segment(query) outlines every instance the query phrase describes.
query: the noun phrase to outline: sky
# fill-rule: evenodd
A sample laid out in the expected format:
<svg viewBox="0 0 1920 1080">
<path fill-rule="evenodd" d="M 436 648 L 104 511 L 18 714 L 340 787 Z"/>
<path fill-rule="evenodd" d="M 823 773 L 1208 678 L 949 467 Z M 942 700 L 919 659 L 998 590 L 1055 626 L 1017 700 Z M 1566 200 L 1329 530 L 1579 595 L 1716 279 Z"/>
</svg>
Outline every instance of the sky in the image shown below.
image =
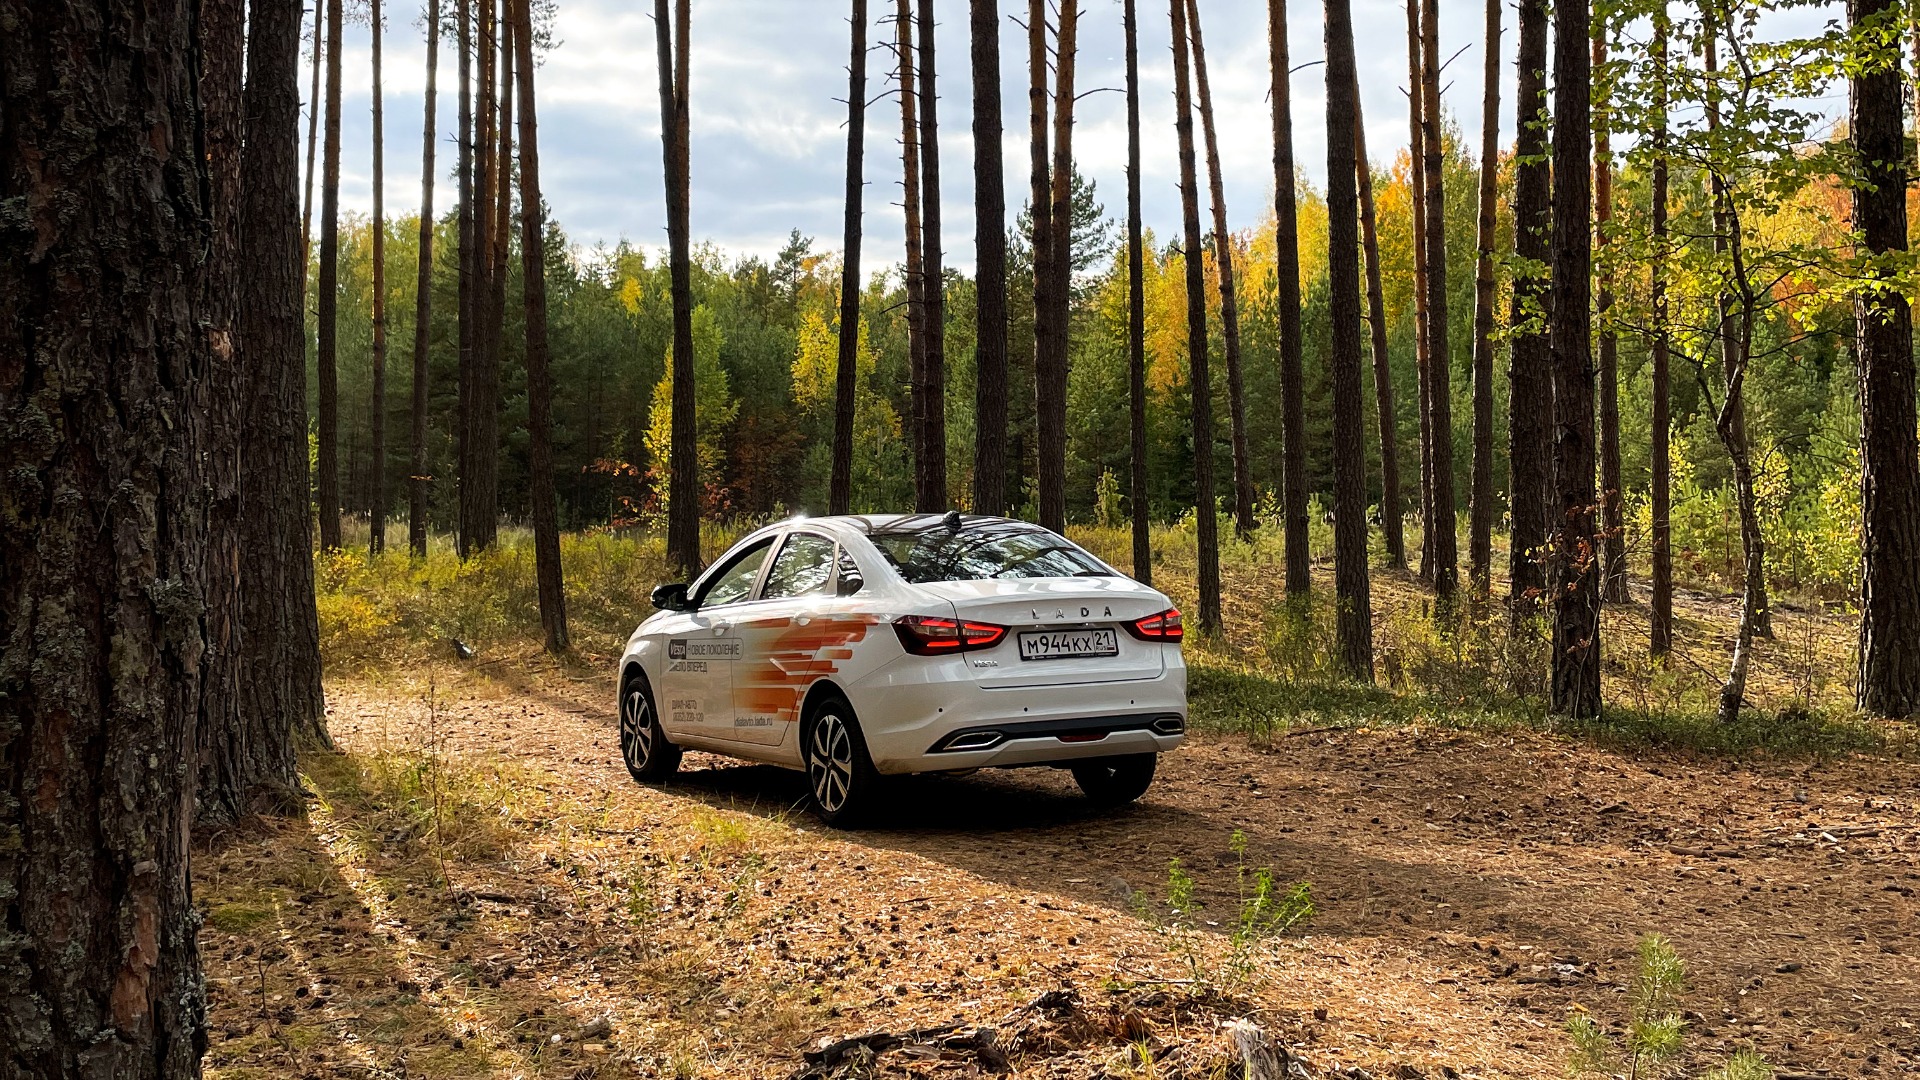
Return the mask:
<svg viewBox="0 0 1920 1080">
<path fill-rule="evenodd" d="M 691 26 L 691 231 L 696 242 L 710 241 L 730 254 L 772 257 L 796 228 L 820 251 L 839 249 L 843 216 L 849 6 L 844 0 L 693 0 Z M 628 241 L 650 249 L 666 244 L 653 6 L 641 0 L 556 0 L 554 44 L 537 69 L 542 186 L 555 218 L 579 247 Z M 1268 215 L 1273 191 L 1265 0 L 1202 0 L 1201 11 L 1231 229 L 1250 227 Z M 1080 170 L 1093 178 L 1110 217 L 1124 218 L 1126 143 L 1123 40 L 1120 0 L 1081 0 L 1074 151 Z M 942 202 L 948 265 L 970 272 L 973 261 L 972 97 L 966 0 L 936 0 Z M 425 81 L 424 5 L 388 6 L 384 43 L 386 207 L 394 215 L 417 209 Z M 1140 0 L 1143 219 L 1149 229 L 1168 237 L 1180 227 L 1169 21 L 1161 0 Z M 1408 145 L 1406 15 L 1400 0 L 1351 0 L 1369 155 L 1384 166 Z M 869 54 L 863 261 L 870 270 L 903 258 L 899 105 L 887 90 L 893 55 L 877 48 Z M 1292 110 L 1296 163 L 1313 188 L 1326 186 L 1323 46 L 1319 2 L 1290 0 Z M 1440 0 L 1440 51 L 1451 59 L 1443 77 L 1443 105 L 1472 148 L 1480 142 L 1485 8 L 1473 0 Z M 364 21 L 344 33 L 341 206 L 360 213 L 371 210 L 371 34 Z M 1009 218 L 1027 201 L 1026 44 L 1021 0 L 1001 0 L 1005 179 Z M 445 46 L 440 55 L 435 203 L 441 212 L 452 204 L 457 56 Z M 1514 10 L 1506 4 L 1500 46 L 1501 140 L 1513 135 Z M 892 34 L 889 0 L 870 0 L 869 45 Z"/>
</svg>

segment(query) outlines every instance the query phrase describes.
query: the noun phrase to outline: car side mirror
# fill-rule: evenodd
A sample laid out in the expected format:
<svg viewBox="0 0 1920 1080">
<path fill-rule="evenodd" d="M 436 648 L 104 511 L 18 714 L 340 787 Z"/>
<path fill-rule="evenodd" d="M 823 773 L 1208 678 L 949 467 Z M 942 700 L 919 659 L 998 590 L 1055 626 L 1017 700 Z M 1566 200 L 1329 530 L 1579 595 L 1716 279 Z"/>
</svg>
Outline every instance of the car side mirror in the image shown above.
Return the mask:
<svg viewBox="0 0 1920 1080">
<path fill-rule="evenodd" d="M 652 592 L 650 598 L 653 605 L 660 610 L 679 611 L 690 610 L 693 606 L 688 597 L 688 586 L 683 582 L 658 585 Z"/>
</svg>

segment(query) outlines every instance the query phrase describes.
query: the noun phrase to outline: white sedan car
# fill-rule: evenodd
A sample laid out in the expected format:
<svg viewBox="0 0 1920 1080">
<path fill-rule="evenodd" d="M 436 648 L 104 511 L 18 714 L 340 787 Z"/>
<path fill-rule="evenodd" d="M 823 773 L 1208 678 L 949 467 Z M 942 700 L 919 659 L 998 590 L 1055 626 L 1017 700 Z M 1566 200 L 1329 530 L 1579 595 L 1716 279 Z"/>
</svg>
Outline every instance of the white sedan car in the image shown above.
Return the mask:
<svg viewBox="0 0 1920 1080">
<path fill-rule="evenodd" d="M 816 809 L 830 824 L 851 824 L 872 806 L 880 776 L 1040 765 L 1069 768 L 1088 797 L 1115 804 L 1136 800 L 1150 785 L 1157 755 L 1183 743 L 1187 718 L 1181 616 L 1166 596 L 1123 575 L 1056 533 L 1012 519 L 953 514 L 797 518 L 747 535 L 691 584 L 662 585 L 652 593 L 658 612 L 639 624 L 618 665 L 620 736 L 625 763 L 638 781 L 661 781 L 675 770 L 685 748 L 805 770 Z"/>
</svg>

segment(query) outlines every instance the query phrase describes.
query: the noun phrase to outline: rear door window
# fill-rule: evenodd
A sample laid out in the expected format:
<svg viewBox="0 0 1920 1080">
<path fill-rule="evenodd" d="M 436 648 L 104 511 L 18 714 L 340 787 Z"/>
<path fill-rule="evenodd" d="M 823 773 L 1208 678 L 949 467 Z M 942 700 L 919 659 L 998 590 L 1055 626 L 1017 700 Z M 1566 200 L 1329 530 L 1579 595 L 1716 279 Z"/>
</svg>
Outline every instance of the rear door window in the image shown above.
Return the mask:
<svg viewBox="0 0 1920 1080">
<path fill-rule="evenodd" d="M 832 578 L 834 566 L 835 544 L 828 538 L 812 533 L 796 532 L 789 535 L 768 571 L 767 578 L 762 590 L 762 599 L 777 599 L 802 596 L 826 591 Z"/>
<path fill-rule="evenodd" d="M 993 579 L 1113 576 L 1113 572 L 1088 552 L 1046 529 L 1015 523 L 993 523 L 950 528 L 939 526 L 909 531 L 872 533 L 869 538 L 891 565 L 910 583 Z"/>
</svg>

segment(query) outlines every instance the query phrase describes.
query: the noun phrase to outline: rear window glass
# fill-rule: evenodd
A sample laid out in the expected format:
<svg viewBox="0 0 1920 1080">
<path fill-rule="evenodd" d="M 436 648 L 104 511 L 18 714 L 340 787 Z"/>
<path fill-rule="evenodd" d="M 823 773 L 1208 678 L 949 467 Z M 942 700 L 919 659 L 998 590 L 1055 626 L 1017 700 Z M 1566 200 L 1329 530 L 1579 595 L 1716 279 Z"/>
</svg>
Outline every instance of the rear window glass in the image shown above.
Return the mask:
<svg viewBox="0 0 1920 1080">
<path fill-rule="evenodd" d="M 1086 551 L 1053 533 L 1030 525 L 968 525 L 957 529 L 938 527 L 899 532 L 875 532 L 869 537 L 889 563 L 910 583 L 993 579 L 1112 576 L 1112 572 Z"/>
</svg>

